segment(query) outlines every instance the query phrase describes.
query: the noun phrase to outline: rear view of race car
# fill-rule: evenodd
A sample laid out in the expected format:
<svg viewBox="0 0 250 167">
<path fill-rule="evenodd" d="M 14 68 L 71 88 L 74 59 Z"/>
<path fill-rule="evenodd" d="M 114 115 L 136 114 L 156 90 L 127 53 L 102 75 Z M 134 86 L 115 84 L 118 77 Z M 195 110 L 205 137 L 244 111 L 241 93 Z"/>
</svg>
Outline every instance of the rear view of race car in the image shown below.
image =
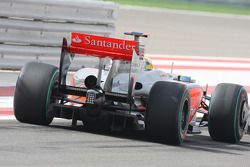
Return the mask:
<svg viewBox="0 0 250 167">
<path fill-rule="evenodd" d="M 147 70 L 143 70 L 144 52 L 139 42 L 139 37 L 148 37 L 142 33 L 133 32 L 125 34 L 134 36 L 135 40 L 125 40 L 78 33 L 72 33 L 71 45 L 68 45 L 66 39 L 63 40 L 60 64 L 60 68 L 50 65 L 41 63 L 33 62 L 26 64 L 22 69 L 17 81 L 14 99 L 14 110 L 16 118 L 19 122 L 45 125 L 49 125 L 55 117 L 68 119 L 72 119 L 72 124 L 76 125 L 77 120 L 81 120 L 86 127 L 98 127 L 110 131 L 125 129 L 145 130 L 147 135 L 151 140 L 169 144 L 179 145 L 186 139 L 186 135 L 191 126 L 197 112 L 204 112 L 204 120 L 208 121 L 208 129 L 213 140 L 232 143 L 238 143 L 247 130 L 250 117 L 247 94 L 245 88 L 239 85 L 224 83 L 218 85 L 213 92 L 212 97 L 208 97 L 205 91 L 189 77 L 181 76 L 154 69 Z M 84 55 L 92 57 L 97 57 L 99 61 L 98 69 L 87 70 L 83 69 L 85 73 L 81 79 L 80 86 L 66 84 L 66 77 L 72 60 L 76 54 Z M 106 70 L 103 62 L 105 58 L 109 58 L 112 62 L 111 67 Z M 207 101 L 210 101 L 209 106 Z"/>
</svg>

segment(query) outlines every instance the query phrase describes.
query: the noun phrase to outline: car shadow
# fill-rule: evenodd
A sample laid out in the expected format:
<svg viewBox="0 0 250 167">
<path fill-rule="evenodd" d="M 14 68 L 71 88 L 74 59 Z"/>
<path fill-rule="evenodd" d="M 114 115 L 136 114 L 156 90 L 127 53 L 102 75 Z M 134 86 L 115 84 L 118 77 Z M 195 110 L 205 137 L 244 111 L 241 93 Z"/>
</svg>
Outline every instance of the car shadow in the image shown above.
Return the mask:
<svg viewBox="0 0 250 167">
<path fill-rule="evenodd" d="M 174 146 L 176 147 L 192 151 L 192 150 L 209 152 L 214 153 L 223 154 L 227 154 L 240 155 L 250 151 L 250 139 L 249 142 L 243 141 L 237 144 L 233 144 L 220 142 L 213 141 L 208 135 L 199 134 L 201 135 L 188 135 L 188 136 L 184 143 L 180 146 Z M 50 127 L 55 128 L 68 130 L 72 130 L 78 132 L 91 133 L 89 134 L 102 135 L 118 138 L 125 139 L 140 141 L 151 143 L 154 145 L 140 145 L 140 147 L 156 147 L 160 145 L 160 147 L 167 146 L 166 144 L 153 142 L 147 138 L 145 131 L 130 131 L 112 132 L 108 132 L 96 129 L 91 129 L 87 128 L 82 125 L 72 126 L 67 126 L 63 125 L 53 124 L 54 125 L 50 125 Z M 204 127 L 202 131 L 208 130 Z"/>
<path fill-rule="evenodd" d="M 231 154 L 240 155 L 250 151 L 250 142 L 241 141 L 240 143 L 236 144 L 226 143 L 214 141 L 209 137 L 211 136 L 203 135 L 193 135 L 195 136 L 190 136 L 183 144 L 183 148 L 195 150 L 199 150 L 216 153 Z"/>
</svg>

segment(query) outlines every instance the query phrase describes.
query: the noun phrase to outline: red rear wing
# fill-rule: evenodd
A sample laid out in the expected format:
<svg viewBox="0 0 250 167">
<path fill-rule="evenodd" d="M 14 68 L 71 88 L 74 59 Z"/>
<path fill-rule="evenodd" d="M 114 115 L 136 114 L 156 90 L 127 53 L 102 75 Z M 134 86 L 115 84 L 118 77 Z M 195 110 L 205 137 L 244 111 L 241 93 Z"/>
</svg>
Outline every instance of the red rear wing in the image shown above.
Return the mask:
<svg viewBox="0 0 250 167">
<path fill-rule="evenodd" d="M 69 52 L 78 54 L 82 54 L 103 58 L 108 57 L 114 60 L 116 59 L 123 60 L 131 61 L 132 59 L 133 52 L 136 48 L 137 42 L 132 40 L 125 40 L 94 35 L 79 33 L 73 32 L 71 35 L 71 45 L 69 48 Z"/>
</svg>

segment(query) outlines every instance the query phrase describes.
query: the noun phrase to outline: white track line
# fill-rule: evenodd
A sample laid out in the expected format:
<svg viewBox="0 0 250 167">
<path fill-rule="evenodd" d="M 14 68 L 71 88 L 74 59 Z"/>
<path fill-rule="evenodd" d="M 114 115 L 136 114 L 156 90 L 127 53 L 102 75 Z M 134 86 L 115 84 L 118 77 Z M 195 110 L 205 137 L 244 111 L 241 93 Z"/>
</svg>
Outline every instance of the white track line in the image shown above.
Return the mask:
<svg viewBox="0 0 250 167">
<path fill-rule="evenodd" d="M 14 115 L 10 115 L 12 116 L 0 116 L 0 120 L 15 120 L 16 119 Z"/>
<path fill-rule="evenodd" d="M 0 95 L 0 107 L 3 108 L 12 108 L 13 106 L 13 96 L 3 96 L 1 97 Z"/>
</svg>

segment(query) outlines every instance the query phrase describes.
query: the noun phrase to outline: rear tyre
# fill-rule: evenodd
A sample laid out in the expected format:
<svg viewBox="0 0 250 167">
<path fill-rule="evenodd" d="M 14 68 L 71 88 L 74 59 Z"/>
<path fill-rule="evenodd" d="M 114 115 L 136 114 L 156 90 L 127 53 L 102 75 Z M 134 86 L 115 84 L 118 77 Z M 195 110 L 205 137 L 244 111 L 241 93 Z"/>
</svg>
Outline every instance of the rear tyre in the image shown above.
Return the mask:
<svg viewBox="0 0 250 167">
<path fill-rule="evenodd" d="M 248 100 L 247 93 L 243 86 L 234 84 L 223 83 L 218 85 L 217 85 L 212 95 L 209 110 L 209 125 L 208 129 L 211 137 L 213 140 L 218 141 L 230 143 L 238 143 L 243 136 L 244 132 L 244 128 L 246 124 L 246 121 L 244 121 L 244 117 L 248 109 Z"/>
<path fill-rule="evenodd" d="M 151 89 L 148 102 L 146 114 L 146 118 L 145 122 L 147 135 L 154 141 L 160 142 L 173 145 L 178 145 L 182 143 L 186 136 L 188 125 L 189 124 L 190 98 L 189 92 L 186 86 L 182 84 L 174 82 L 168 82 L 160 81 L 155 83 Z"/>
<path fill-rule="evenodd" d="M 48 112 L 49 104 L 52 103 L 51 97 L 53 89 L 54 89 L 55 83 L 58 78 L 58 68 L 54 66 L 46 64 L 34 62 L 25 64 L 22 69 L 17 80 L 15 92 L 14 97 L 14 113 L 17 120 L 21 122 L 28 123 L 36 124 L 47 125 L 51 123 L 53 119 L 53 114 Z"/>
</svg>

